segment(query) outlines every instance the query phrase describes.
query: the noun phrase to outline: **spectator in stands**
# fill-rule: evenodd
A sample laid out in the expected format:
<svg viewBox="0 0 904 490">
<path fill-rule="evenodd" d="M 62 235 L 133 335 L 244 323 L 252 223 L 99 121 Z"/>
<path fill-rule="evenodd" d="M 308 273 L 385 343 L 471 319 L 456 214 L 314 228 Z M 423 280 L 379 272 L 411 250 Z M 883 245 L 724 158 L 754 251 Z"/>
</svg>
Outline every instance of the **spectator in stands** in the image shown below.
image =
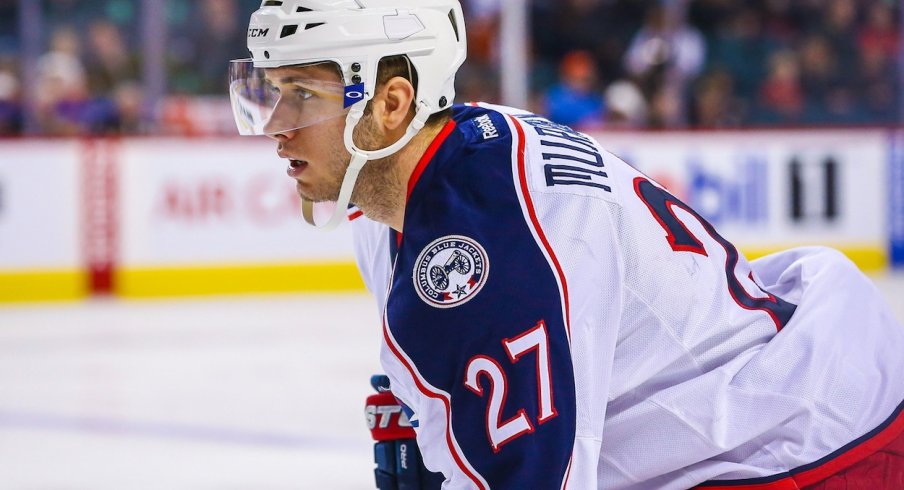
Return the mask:
<svg viewBox="0 0 904 490">
<path fill-rule="evenodd" d="M 857 19 L 857 10 L 854 0 L 830 0 L 824 14 L 824 19 L 819 30 L 829 45 L 830 50 L 840 66 L 856 66 L 857 54 L 857 29 L 855 24 Z"/>
<path fill-rule="evenodd" d="M 16 2 L 10 1 L 0 1 L 0 56 L 17 52 L 19 48 L 17 17 L 18 17 L 18 6 Z"/>
<path fill-rule="evenodd" d="M 642 129 L 647 125 L 648 109 L 648 104 L 643 94 L 637 85 L 630 80 L 622 79 L 614 82 L 608 86 L 604 94 L 606 109 L 606 127 L 624 129 Z"/>
<path fill-rule="evenodd" d="M 828 45 L 831 60 L 834 65 L 834 72 L 831 79 L 827 80 L 823 100 L 812 101 L 807 123 L 828 123 L 838 125 L 858 125 L 865 122 L 866 116 L 863 100 L 858 96 L 859 89 L 857 85 L 859 76 L 856 70 L 847 69 L 847 67 L 857 67 L 859 63 L 857 18 L 858 14 L 857 5 L 854 0 L 830 0 L 825 11 L 825 16 L 820 30 Z"/>
<path fill-rule="evenodd" d="M 85 68 L 78 56 L 79 50 L 78 39 L 70 28 L 64 27 L 55 32 L 50 51 L 41 57 L 38 63 L 38 78 L 36 92 L 37 97 L 34 108 L 36 119 L 43 133 L 54 135 L 80 135 L 93 132 L 103 132 L 109 130 L 115 123 L 115 109 L 111 101 L 103 98 L 92 98 L 89 90 L 88 78 Z"/>
<path fill-rule="evenodd" d="M 870 51 L 881 53 L 889 62 L 894 62 L 900 48 L 900 33 L 898 28 L 895 24 L 895 14 L 890 4 L 880 1 L 876 1 L 869 5 L 866 25 L 860 31 L 858 37 L 858 44 L 862 53 Z"/>
<path fill-rule="evenodd" d="M 135 82 L 122 82 L 113 91 L 112 98 L 115 109 L 115 120 L 111 129 L 114 132 L 122 134 L 142 134 L 147 132 L 148 126 L 148 119 L 144 111 L 145 104 L 143 87 L 139 84 Z"/>
<path fill-rule="evenodd" d="M 746 7 L 727 17 L 723 17 L 722 26 L 714 36 L 710 63 L 718 68 L 727 70 L 734 78 L 738 94 L 748 98 L 755 96 L 759 83 L 766 76 L 767 60 L 770 54 L 777 46 L 763 35 L 761 13 L 751 7 Z"/>
<path fill-rule="evenodd" d="M 752 122 L 759 124 L 791 124 L 799 122 L 803 115 L 805 103 L 803 89 L 800 78 L 800 67 L 796 54 L 789 50 L 783 50 L 775 53 L 769 58 L 769 70 L 767 78 L 761 85 L 754 112 Z"/>
<path fill-rule="evenodd" d="M 583 129 L 599 128 L 602 124 L 605 108 L 602 97 L 597 87 L 597 66 L 592 56 L 587 51 L 575 51 L 565 56 L 560 65 L 560 82 L 545 93 L 545 112 L 551 119 L 574 128 Z"/>
<path fill-rule="evenodd" d="M 174 57 L 171 61 L 173 66 L 171 70 L 173 85 L 178 92 L 197 94 L 222 94 L 227 90 L 223 68 L 238 53 L 246 52 L 245 43 L 245 26 L 239 24 L 239 19 L 246 17 L 239 13 L 239 6 L 236 0 L 204 0 L 191 3 L 191 14 L 180 28 L 172 29 L 174 34 L 173 45 L 178 46 L 178 50 L 171 53 Z"/>
<path fill-rule="evenodd" d="M 94 96 L 105 97 L 110 97 L 116 87 L 122 83 L 140 80 L 141 69 L 136 55 L 130 51 L 118 27 L 111 22 L 104 20 L 93 22 L 88 30 L 87 68 L 89 89 Z"/>
<path fill-rule="evenodd" d="M 79 117 L 74 114 L 77 102 L 87 99 L 86 72 L 80 58 L 80 41 L 76 31 L 67 25 L 54 31 L 51 37 L 50 50 L 38 60 L 38 74 L 35 107 L 36 118 L 43 134 L 80 134 Z"/>
<path fill-rule="evenodd" d="M 853 107 L 845 107 L 850 99 L 849 93 L 846 89 L 840 62 L 833 52 L 831 40 L 820 34 L 813 34 L 805 39 L 800 47 L 801 79 L 802 87 L 806 100 L 805 105 L 804 122 L 808 123 L 829 122 L 839 123 L 839 118 L 844 119 L 842 113 L 850 111 Z M 830 111 L 829 107 L 830 103 L 834 106 Z"/>
<path fill-rule="evenodd" d="M 648 128 L 653 129 L 672 129 L 683 128 L 687 126 L 687 118 L 685 96 L 683 91 L 684 87 L 679 88 L 665 84 L 657 88 L 650 98 L 648 120 Z"/>
<path fill-rule="evenodd" d="M 857 96 L 864 102 L 864 120 L 879 124 L 890 124 L 895 122 L 899 114 L 900 95 L 898 84 L 895 60 L 887 56 L 887 52 L 881 43 L 863 43 L 861 47 L 861 53 L 857 81 L 858 92 Z"/>
<path fill-rule="evenodd" d="M 78 59 L 59 52 L 50 52 L 42 57 L 39 64 L 35 106 L 35 116 L 42 133 L 52 135 L 77 135 L 83 133 L 81 112 L 86 108 L 88 92 L 84 68 Z"/>
<path fill-rule="evenodd" d="M 465 0 L 462 7 L 468 16 L 468 27 L 467 31 L 468 47 L 468 62 L 459 71 L 457 81 L 457 90 L 462 100 L 471 101 L 498 100 L 500 80 L 498 68 L 499 64 L 498 55 L 498 37 L 500 22 L 499 14 L 502 0 Z"/>
<path fill-rule="evenodd" d="M 762 4 L 761 10 L 763 27 L 763 38 L 781 48 L 789 48 L 799 34 L 801 18 L 793 0 L 765 0 Z"/>
<path fill-rule="evenodd" d="M 733 18 L 737 12 L 739 7 L 737 0 L 696 0 L 689 3 L 688 8 L 688 20 L 699 29 L 709 43 L 721 31 L 725 29 L 727 23 L 727 19 Z"/>
<path fill-rule="evenodd" d="M 646 94 L 652 94 L 652 103 L 653 113 L 650 122 L 666 127 L 681 127 L 686 123 L 685 116 L 686 99 L 689 83 L 702 71 L 706 55 L 706 48 L 704 38 L 698 30 L 686 23 L 681 15 L 671 15 L 662 5 L 654 5 L 649 9 L 645 23 L 633 38 L 626 54 L 625 64 L 629 73 L 639 80 Z"/>
<path fill-rule="evenodd" d="M 693 125 L 697 127 L 710 129 L 731 128 L 740 126 L 746 112 L 745 108 L 735 95 L 734 86 L 735 82 L 730 73 L 721 69 L 716 69 L 701 77 L 696 84 L 693 100 L 693 105 L 691 113 Z"/>
<path fill-rule="evenodd" d="M 717 127 L 739 124 L 900 124 L 898 59 L 900 42 L 900 3 L 887 0 L 659 0 L 531 0 L 531 108 L 540 112 L 562 111 L 552 116 L 584 127 L 609 126 L 680 128 L 690 124 Z M 42 0 L 45 25 L 51 29 L 50 50 L 44 61 L 41 83 L 55 87 L 42 97 L 38 119 L 51 133 L 83 133 L 87 131 L 142 131 L 148 122 L 136 102 L 143 99 L 138 83 L 142 74 L 139 63 L 139 2 L 118 0 Z M 199 95 L 222 93 L 224 62 L 246 49 L 240 11 L 250 12 L 260 6 L 260 0 L 168 0 L 169 38 L 167 42 L 168 89 L 192 102 Z M 500 0 L 463 0 L 464 12 L 469 19 L 469 61 L 458 78 L 461 99 L 490 100 L 499 98 L 498 44 Z M 19 53 L 15 2 L 0 0 L 0 56 Z M 18 120 L 10 100 L 19 97 L 5 74 L 5 99 L 0 102 L 0 118 Z M 577 50 L 589 54 L 589 61 L 574 63 L 565 71 L 566 57 Z M 79 93 L 80 77 L 87 81 L 87 95 Z M 589 89 L 581 73 L 593 74 Z M 598 89 L 616 80 L 604 94 Z M 640 88 L 643 100 L 634 97 Z"/>
<path fill-rule="evenodd" d="M 488 65 L 498 58 L 496 51 L 500 20 L 499 16 L 501 0 L 466 0 L 464 3 L 467 9 L 468 15 L 467 33 L 468 39 L 468 56 L 469 62 L 475 62 L 481 65 Z"/>
<path fill-rule="evenodd" d="M 22 112 L 19 83 L 13 71 L 0 65 L 0 136 L 6 136 L 19 134 L 22 129 Z"/>
</svg>

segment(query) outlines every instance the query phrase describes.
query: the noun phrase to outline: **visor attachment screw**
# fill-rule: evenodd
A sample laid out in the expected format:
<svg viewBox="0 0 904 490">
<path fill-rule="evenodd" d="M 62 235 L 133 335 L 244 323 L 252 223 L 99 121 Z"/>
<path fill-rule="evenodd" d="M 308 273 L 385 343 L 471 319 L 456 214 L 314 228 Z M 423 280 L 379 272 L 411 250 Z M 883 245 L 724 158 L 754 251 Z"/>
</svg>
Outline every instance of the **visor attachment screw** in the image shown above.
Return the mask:
<svg viewBox="0 0 904 490">
<path fill-rule="evenodd" d="M 360 75 L 354 75 L 352 78 L 352 80 L 353 84 L 357 84 L 361 83 L 362 79 Z"/>
<path fill-rule="evenodd" d="M 441 97 L 439 104 L 440 107 L 443 108 L 446 106 L 448 101 L 446 97 Z"/>
<path fill-rule="evenodd" d="M 362 68 L 360 63 L 359 63 L 356 62 L 351 65 L 351 70 L 356 73 L 361 71 L 361 67 Z"/>
</svg>

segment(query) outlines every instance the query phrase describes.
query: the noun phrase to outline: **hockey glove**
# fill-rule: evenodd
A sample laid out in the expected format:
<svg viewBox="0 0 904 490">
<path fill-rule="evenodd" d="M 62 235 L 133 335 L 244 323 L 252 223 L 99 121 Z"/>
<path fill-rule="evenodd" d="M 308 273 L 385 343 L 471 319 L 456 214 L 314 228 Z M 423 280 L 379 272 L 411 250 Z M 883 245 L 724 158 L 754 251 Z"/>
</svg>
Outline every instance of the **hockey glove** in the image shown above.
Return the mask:
<svg viewBox="0 0 904 490">
<path fill-rule="evenodd" d="M 379 394 L 368 397 L 365 412 L 368 426 L 375 441 L 374 450 L 376 464 L 375 473 L 377 490 L 439 490 L 444 479 L 441 474 L 430 473 L 423 465 L 420 452 L 416 443 L 414 430 L 402 407 L 389 390 L 390 381 L 386 375 L 376 375 L 371 378 L 371 384 Z"/>
</svg>

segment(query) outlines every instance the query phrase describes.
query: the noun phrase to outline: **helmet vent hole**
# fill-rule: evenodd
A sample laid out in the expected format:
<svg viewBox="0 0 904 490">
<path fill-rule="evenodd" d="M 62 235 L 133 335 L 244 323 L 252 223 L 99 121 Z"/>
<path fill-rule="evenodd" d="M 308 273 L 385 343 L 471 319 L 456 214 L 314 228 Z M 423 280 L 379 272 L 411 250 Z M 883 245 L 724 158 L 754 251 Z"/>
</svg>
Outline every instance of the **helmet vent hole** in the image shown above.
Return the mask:
<svg viewBox="0 0 904 490">
<path fill-rule="evenodd" d="M 280 38 L 284 38 L 292 35 L 296 33 L 298 29 L 298 25 L 286 25 L 288 26 L 283 26 L 280 36 Z"/>
<path fill-rule="evenodd" d="M 272 6 L 282 6 L 283 2 L 282 1 L 274 0 L 269 0 L 264 2 L 263 6 L 265 7 Z"/>
<path fill-rule="evenodd" d="M 308 24 L 305 26 L 305 30 L 309 30 L 323 25 L 326 23 L 321 22 L 319 23 L 314 23 Z"/>
<path fill-rule="evenodd" d="M 304 7 L 299 6 L 296 10 L 296 13 L 311 12 L 312 10 L 312 9 Z"/>
<path fill-rule="evenodd" d="M 456 37 L 456 41 L 460 42 L 460 36 L 456 18 L 455 12 L 454 10 L 450 10 L 448 15 L 454 31 Z"/>
</svg>

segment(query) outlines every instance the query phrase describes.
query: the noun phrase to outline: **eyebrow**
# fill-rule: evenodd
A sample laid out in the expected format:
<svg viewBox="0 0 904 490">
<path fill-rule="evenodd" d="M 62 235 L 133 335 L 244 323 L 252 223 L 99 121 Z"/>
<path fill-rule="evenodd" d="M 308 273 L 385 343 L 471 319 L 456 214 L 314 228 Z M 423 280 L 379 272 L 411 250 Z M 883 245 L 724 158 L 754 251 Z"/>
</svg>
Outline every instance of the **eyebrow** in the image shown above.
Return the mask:
<svg viewBox="0 0 904 490">
<path fill-rule="evenodd" d="M 312 81 L 316 81 L 309 78 L 303 78 L 295 76 L 290 76 L 288 77 L 284 77 L 279 79 L 279 84 L 290 84 L 299 82 Z"/>
<path fill-rule="evenodd" d="M 341 95 L 334 93 L 321 87 L 313 86 L 310 83 L 306 84 L 304 82 L 333 83 L 329 81 L 306 77 L 302 77 L 294 75 L 290 75 L 273 80 L 269 76 L 265 76 L 265 80 L 270 86 L 278 88 L 278 85 L 285 85 L 298 84 L 313 92 L 327 95 L 331 97 L 341 97 Z"/>
</svg>

